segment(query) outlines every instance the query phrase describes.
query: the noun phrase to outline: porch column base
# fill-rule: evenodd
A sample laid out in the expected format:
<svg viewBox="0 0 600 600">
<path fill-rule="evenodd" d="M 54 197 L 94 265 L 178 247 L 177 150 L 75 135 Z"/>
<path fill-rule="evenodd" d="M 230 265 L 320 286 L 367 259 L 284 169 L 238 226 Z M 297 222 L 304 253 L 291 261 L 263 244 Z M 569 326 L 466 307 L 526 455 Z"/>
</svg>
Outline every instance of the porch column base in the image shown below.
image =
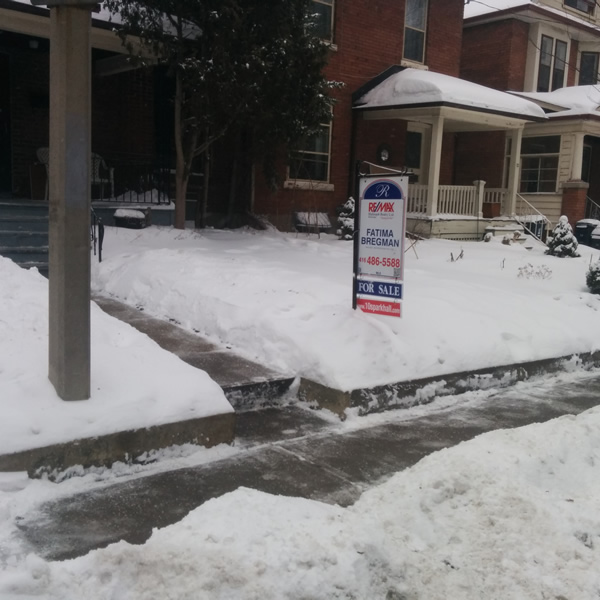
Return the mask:
<svg viewBox="0 0 600 600">
<path fill-rule="evenodd" d="M 568 181 L 562 184 L 562 191 L 563 195 L 562 199 L 561 214 L 567 216 L 570 224 L 573 225 L 578 221 L 585 218 L 586 202 L 589 185 L 587 182 L 580 180 Z"/>
</svg>

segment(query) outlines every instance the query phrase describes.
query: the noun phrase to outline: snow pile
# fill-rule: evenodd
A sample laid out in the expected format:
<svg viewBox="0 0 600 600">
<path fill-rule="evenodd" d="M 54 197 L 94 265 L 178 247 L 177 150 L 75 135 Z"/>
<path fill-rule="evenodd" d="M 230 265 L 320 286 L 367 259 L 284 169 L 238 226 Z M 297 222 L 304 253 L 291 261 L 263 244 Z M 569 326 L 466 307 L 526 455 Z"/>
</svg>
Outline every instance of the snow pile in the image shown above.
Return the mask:
<svg viewBox="0 0 600 600">
<path fill-rule="evenodd" d="M 9 260 L 0 256 L 0 395 L 2 410 L 0 422 L 0 453 L 8 453 L 71 440 L 172 422 L 184 418 L 196 418 L 233 411 L 219 386 L 202 371 L 190 367 L 171 354 L 164 351 L 146 336 L 129 326 L 107 315 L 93 304 L 91 317 L 92 345 L 91 400 L 77 402 L 65 402 L 60 400 L 48 379 L 48 281 L 38 273 L 22 269 Z"/>
<path fill-rule="evenodd" d="M 207 230 L 201 233 L 152 227 L 140 232 L 107 228 L 102 264 L 94 263 L 94 287 L 100 292 L 113 295 L 154 315 L 176 319 L 180 323 L 263 364 L 343 390 L 368 387 L 405 380 L 590 351 L 600 348 L 600 299 L 589 292 L 584 282 L 591 256 L 597 257 L 599 251 L 580 245 L 581 258 L 563 259 L 544 255 L 544 245 L 528 251 L 519 244 L 503 245 L 497 237 L 490 243 L 431 240 L 418 243 L 405 253 L 405 279 L 402 318 L 380 317 L 351 310 L 352 246 L 332 235 L 310 236 L 267 232 Z M 518 277 L 527 264 L 535 271 L 552 271 L 551 279 Z"/>
<path fill-rule="evenodd" d="M 276 497 L 244 488 L 203 505 L 175 525 L 156 531 L 143 547 L 122 542 L 71 561 L 49 564 L 34 556 L 6 571 L 0 582 L 0 596 L 69 600 L 194 598 L 279 600 L 284 599 L 380 598 L 414 600 L 460 600 L 522 598 L 596 598 L 600 592 L 600 481 L 596 475 L 600 454 L 600 408 L 575 417 L 566 417 L 516 430 L 489 433 L 451 449 L 437 452 L 367 493 L 348 510 L 307 500 Z"/>
</svg>

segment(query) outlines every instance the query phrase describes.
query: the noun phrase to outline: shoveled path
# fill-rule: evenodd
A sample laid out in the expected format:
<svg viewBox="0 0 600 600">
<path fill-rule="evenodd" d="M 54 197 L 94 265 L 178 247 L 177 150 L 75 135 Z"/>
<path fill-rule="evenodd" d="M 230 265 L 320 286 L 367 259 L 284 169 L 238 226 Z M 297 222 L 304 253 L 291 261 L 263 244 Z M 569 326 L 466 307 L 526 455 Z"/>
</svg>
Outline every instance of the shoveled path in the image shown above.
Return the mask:
<svg viewBox="0 0 600 600">
<path fill-rule="evenodd" d="M 401 410 L 390 413 L 384 424 L 352 430 L 344 425 L 300 405 L 251 411 L 239 415 L 236 442 L 239 451 L 232 457 L 201 465 L 150 475 L 44 504 L 18 518 L 20 530 L 33 551 L 49 559 L 63 559 L 78 556 L 120 540 L 141 544 L 148 539 L 154 527 L 163 527 L 178 521 L 190 511 L 210 499 L 244 486 L 275 494 L 303 497 L 343 505 L 352 504 L 365 489 L 412 465 L 435 450 L 451 446 L 490 430 L 515 427 L 547 420 L 565 414 L 576 414 L 600 403 L 600 375 L 596 372 L 568 385 L 560 384 L 536 390 L 530 381 L 526 392 L 516 388 L 504 390 L 486 399 L 472 400 L 441 410 L 429 410 L 426 416 L 410 418 L 410 411 Z"/>
<path fill-rule="evenodd" d="M 185 330 L 174 322 L 158 319 L 140 310 L 111 298 L 98 295 L 94 295 L 93 299 L 102 310 L 146 334 L 166 350 L 176 355 L 190 365 L 205 371 L 223 390 L 230 403 L 237 409 L 241 408 L 254 407 L 258 403 L 267 404 L 277 399 L 285 393 L 294 380 L 294 375 L 281 373 L 246 359 L 231 351 L 218 347 L 198 334 Z"/>
</svg>

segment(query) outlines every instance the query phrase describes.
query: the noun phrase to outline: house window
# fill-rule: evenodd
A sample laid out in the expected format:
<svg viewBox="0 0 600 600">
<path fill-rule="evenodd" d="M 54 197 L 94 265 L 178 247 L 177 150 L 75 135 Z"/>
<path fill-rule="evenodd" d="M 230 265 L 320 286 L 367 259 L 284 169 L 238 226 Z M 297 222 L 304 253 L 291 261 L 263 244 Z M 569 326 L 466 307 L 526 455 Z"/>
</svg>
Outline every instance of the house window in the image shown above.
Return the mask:
<svg viewBox="0 0 600 600">
<path fill-rule="evenodd" d="M 407 0 L 406 4 L 404 37 L 404 58 L 410 60 L 421 63 L 424 63 L 425 42 L 425 38 L 427 18 L 427 0 Z"/>
<path fill-rule="evenodd" d="M 566 68 L 567 48 L 568 46 L 566 42 L 542 35 L 540 49 L 540 56 L 537 91 L 542 92 L 554 91 L 559 88 L 563 87 Z"/>
<path fill-rule="evenodd" d="M 579 85 L 595 85 L 598 81 L 599 53 L 595 52 L 581 52 L 579 79 Z"/>
<path fill-rule="evenodd" d="M 289 179 L 322 182 L 329 182 L 330 152 L 331 124 L 322 124 L 319 132 L 315 135 L 308 138 L 293 152 L 289 167 Z"/>
<path fill-rule="evenodd" d="M 561 136 L 541 136 L 535 137 L 523 138 L 521 150 L 521 170 L 520 193 L 555 193 L 556 189 Z"/>
<path fill-rule="evenodd" d="M 585 13 L 592 16 L 594 12 L 595 0 L 564 0 L 564 5 Z"/>
<path fill-rule="evenodd" d="M 333 8 L 334 0 L 312 0 L 312 6 L 315 16 L 316 23 L 315 34 L 322 39 L 328 41 L 333 41 Z"/>
</svg>

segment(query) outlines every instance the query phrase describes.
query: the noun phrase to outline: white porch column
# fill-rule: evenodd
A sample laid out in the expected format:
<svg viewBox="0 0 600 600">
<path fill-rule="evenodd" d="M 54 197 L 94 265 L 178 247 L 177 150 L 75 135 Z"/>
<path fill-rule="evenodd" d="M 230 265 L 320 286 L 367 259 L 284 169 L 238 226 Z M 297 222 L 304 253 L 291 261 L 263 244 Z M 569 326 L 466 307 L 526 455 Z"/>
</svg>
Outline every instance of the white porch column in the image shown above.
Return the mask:
<svg viewBox="0 0 600 600">
<path fill-rule="evenodd" d="M 508 167 L 508 187 L 506 200 L 506 204 L 504 208 L 505 215 L 512 215 L 516 213 L 516 196 L 519 189 L 521 156 L 521 147 L 523 128 L 521 127 L 510 131 L 507 136 L 511 141 L 511 148 L 510 159 Z"/>
<path fill-rule="evenodd" d="M 484 190 L 486 182 L 482 180 L 474 180 L 473 183 L 475 190 L 477 200 L 475 208 L 475 214 L 479 219 L 483 218 L 483 210 Z"/>
<path fill-rule="evenodd" d="M 572 165 L 570 181 L 578 181 L 582 179 L 583 150 L 584 148 L 584 133 L 582 132 L 573 133 Z"/>
<path fill-rule="evenodd" d="M 437 116 L 433 122 L 431 132 L 431 138 L 429 162 L 428 180 L 427 213 L 428 217 L 437 215 L 440 170 L 441 160 L 442 142 L 444 119 L 442 116 Z"/>
</svg>

